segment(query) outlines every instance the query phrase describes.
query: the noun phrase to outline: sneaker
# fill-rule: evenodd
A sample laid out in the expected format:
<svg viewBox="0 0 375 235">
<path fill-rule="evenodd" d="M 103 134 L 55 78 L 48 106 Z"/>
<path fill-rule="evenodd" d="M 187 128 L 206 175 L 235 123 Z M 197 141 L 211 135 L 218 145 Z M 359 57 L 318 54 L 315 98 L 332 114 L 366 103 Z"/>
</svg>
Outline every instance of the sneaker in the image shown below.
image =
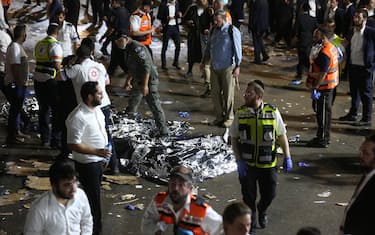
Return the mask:
<svg viewBox="0 0 375 235">
<path fill-rule="evenodd" d="M 300 80 L 293 80 L 288 84 L 293 85 L 299 85 L 303 82 Z"/>
<path fill-rule="evenodd" d="M 339 116 L 339 121 L 357 121 L 357 116 L 351 114 L 347 114 L 347 115 L 340 117 Z"/>
<path fill-rule="evenodd" d="M 371 127 L 371 121 L 359 120 L 361 121 L 355 122 L 351 125 L 355 126 L 362 127 L 360 126 L 367 127 Z"/>
</svg>

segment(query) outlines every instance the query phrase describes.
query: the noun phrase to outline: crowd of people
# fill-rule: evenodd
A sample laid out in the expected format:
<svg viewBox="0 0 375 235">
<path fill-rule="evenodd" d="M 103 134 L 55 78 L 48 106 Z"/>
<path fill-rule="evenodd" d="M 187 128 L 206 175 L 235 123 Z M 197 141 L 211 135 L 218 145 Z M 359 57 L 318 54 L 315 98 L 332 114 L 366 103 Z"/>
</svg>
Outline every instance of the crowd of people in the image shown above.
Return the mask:
<svg viewBox="0 0 375 235">
<path fill-rule="evenodd" d="M 155 120 L 157 136 L 168 136 L 168 129 L 158 90 L 158 73 L 154 61 L 157 57 L 150 47 L 155 32 L 162 32 L 161 70 L 168 70 L 166 55 L 169 39 L 173 40 L 175 48 L 172 66 L 180 71 L 180 24 L 187 30 L 188 68 L 185 78 L 191 78 L 194 64 L 198 63 L 207 87 L 202 97 L 212 96 L 215 119 L 210 125 L 230 128 L 231 143 L 237 164 L 243 202 L 229 205 L 221 216 L 200 198 L 192 194 L 193 181 L 191 169 L 180 165 L 172 169 L 167 191 L 158 193 L 147 208 L 141 226 L 143 234 L 248 234 L 256 235 L 257 224 L 264 229 L 268 222 L 267 210 L 276 195 L 276 144 L 280 145 L 284 154 L 283 167 L 286 173 L 292 170 L 293 165 L 284 123 L 280 113 L 275 106 L 264 101 L 264 84 L 259 80 L 248 82 L 244 96 L 245 104 L 234 113 L 234 89 L 239 77 L 242 58 L 241 25 L 245 25 L 244 1 L 204 0 L 190 1 L 164 0 L 160 3 L 157 14 L 153 14 L 154 3 L 150 0 L 142 0 L 138 6 L 135 0 L 91 0 L 92 14 L 90 29 L 99 28 L 105 23 L 108 29 L 99 40 L 102 54 L 111 56 L 108 68 L 95 59 L 95 42 L 89 38 L 80 38 L 77 31 L 80 1 L 48 0 L 47 14 L 49 22 L 45 37 L 35 43 L 34 54 L 36 65 L 33 78 L 35 93 L 39 106 L 38 119 L 41 146 L 59 148 L 60 153 L 50 170 L 51 189 L 34 203 L 27 216 L 24 234 L 40 234 L 45 233 L 102 234 L 102 220 L 100 190 L 104 164 L 109 166 L 113 174 L 119 174 L 119 164 L 109 130 L 111 102 L 106 87 L 118 66 L 126 73 L 124 89 L 131 91 L 126 113 L 131 116 L 136 113 L 141 100 L 145 98 Z M 291 1 L 252 0 L 248 3 L 249 13 L 248 27 L 254 46 L 254 64 L 263 65 L 270 59 L 263 40 L 267 36 L 275 32 L 274 46 L 284 37 L 287 47 L 291 48 L 294 34 L 297 38 L 298 63 L 296 77 L 291 85 L 300 85 L 306 67 L 306 86 L 310 89 L 318 127 L 316 137 L 307 144 L 313 147 L 327 147 L 330 142 L 330 126 L 335 93 L 340 77 L 348 76 L 352 101 L 349 113 L 339 119 L 357 126 L 371 126 L 373 81 L 375 55 L 374 2 L 370 1 L 296 1 L 296 9 Z M 26 25 L 18 24 L 10 30 L 7 17 L 10 1 L 2 1 L 0 24 L 0 67 L 1 87 L 10 105 L 6 143 L 11 147 L 31 137 L 21 131 L 22 108 L 26 93 L 26 83 L 29 77 L 29 60 L 23 45 L 27 37 Z M 370 216 L 372 191 L 371 187 L 375 158 L 375 138 L 371 135 L 361 146 L 360 162 L 366 172 L 346 210 L 340 231 L 344 234 L 372 234 Z M 321 234 L 316 228 L 303 228 L 298 234 Z M 359 121 L 359 103 L 363 102 L 362 117 Z M 74 162 L 75 168 L 66 160 L 70 155 Z M 77 188 L 77 181 L 81 183 L 83 191 Z M 260 199 L 257 204 L 258 186 Z M 277 11 L 278 6 L 286 11 Z M 111 51 L 106 50 L 111 43 Z"/>
</svg>

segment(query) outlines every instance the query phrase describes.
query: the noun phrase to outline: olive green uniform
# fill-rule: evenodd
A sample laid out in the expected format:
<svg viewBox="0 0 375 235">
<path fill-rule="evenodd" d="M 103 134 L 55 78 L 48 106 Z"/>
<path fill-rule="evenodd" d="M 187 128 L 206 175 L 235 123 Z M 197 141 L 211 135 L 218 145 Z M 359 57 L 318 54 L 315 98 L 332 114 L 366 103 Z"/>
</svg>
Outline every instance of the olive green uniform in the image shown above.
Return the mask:
<svg viewBox="0 0 375 235">
<path fill-rule="evenodd" d="M 149 92 L 147 96 L 145 96 L 146 101 L 150 109 L 153 114 L 157 127 L 159 128 L 160 134 L 167 134 L 168 130 L 166 126 L 165 116 L 162 108 L 160 102 L 160 96 L 158 92 L 158 86 L 159 82 L 158 77 L 158 73 L 155 66 L 154 66 L 152 58 L 148 51 L 146 47 L 139 43 L 133 40 L 131 40 L 127 45 L 125 49 L 124 57 L 124 61 L 127 71 L 132 77 L 132 88 L 128 105 L 126 109 L 127 113 L 132 113 L 136 112 L 141 101 L 143 97 L 142 91 L 143 81 L 146 73 L 149 73 L 149 80 L 148 84 Z"/>
</svg>

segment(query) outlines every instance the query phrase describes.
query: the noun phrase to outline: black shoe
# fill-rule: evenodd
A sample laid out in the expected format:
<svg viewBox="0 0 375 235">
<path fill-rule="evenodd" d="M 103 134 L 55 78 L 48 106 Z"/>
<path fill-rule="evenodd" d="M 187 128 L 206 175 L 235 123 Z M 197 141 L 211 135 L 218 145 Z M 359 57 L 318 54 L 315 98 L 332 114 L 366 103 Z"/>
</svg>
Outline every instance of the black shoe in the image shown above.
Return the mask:
<svg viewBox="0 0 375 235">
<path fill-rule="evenodd" d="M 258 221 L 259 225 L 261 228 L 265 228 L 268 223 L 268 217 L 266 213 L 264 211 L 262 212 L 259 211 L 258 216 Z"/>
<path fill-rule="evenodd" d="M 178 63 L 174 63 L 172 64 L 177 70 L 181 70 L 181 66 L 180 68 Z"/>
<path fill-rule="evenodd" d="M 211 96 L 211 90 L 208 88 L 207 87 L 203 94 L 200 95 L 201 98 L 207 98 Z"/>
<path fill-rule="evenodd" d="M 265 63 L 259 60 L 255 60 L 251 62 L 251 63 L 259 65 L 264 65 Z"/>
<path fill-rule="evenodd" d="M 346 115 L 341 117 L 339 117 L 339 121 L 357 121 L 357 116 L 349 114 Z"/>
<path fill-rule="evenodd" d="M 307 147 L 326 148 L 327 148 L 329 144 L 329 140 L 324 139 L 322 138 L 316 137 L 314 138 L 307 143 Z"/>
<path fill-rule="evenodd" d="M 268 61 L 270 57 L 267 55 L 263 56 L 262 62 L 263 61 L 264 62 Z"/>
<path fill-rule="evenodd" d="M 367 127 L 371 127 L 371 121 L 359 120 L 361 121 L 356 122 L 351 125 L 356 126 L 361 127 L 359 126 Z"/>
<path fill-rule="evenodd" d="M 259 205 L 258 203 L 257 207 L 258 213 L 258 221 L 259 225 L 261 228 L 265 228 L 268 222 L 268 218 L 266 212 L 267 211 L 264 211 L 260 210 Z"/>
<path fill-rule="evenodd" d="M 162 65 L 161 69 L 162 67 L 162 71 L 163 70 L 167 71 L 169 69 L 164 65 Z"/>
<path fill-rule="evenodd" d="M 249 233 L 249 235 L 256 235 L 256 230 L 255 229 L 251 229 Z"/>
</svg>

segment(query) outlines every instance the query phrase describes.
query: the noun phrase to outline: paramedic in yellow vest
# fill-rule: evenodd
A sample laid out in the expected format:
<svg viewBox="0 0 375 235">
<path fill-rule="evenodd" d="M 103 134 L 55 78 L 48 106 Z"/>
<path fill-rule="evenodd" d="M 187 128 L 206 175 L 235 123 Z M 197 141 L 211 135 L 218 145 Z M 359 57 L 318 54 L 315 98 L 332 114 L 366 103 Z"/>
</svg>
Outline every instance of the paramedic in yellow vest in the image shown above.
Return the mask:
<svg viewBox="0 0 375 235">
<path fill-rule="evenodd" d="M 144 215 L 141 226 L 142 235 L 172 235 L 176 234 L 187 235 L 217 235 L 222 234 L 222 217 L 208 205 L 204 201 L 202 198 L 198 198 L 192 195 L 193 174 L 190 168 L 182 166 L 175 166 L 170 173 L 170 179 L 168 183 L 168 191 L 158 193 L 147 208 Z"/>
<path fill-rule="evenodd" d="M 308 146 L 311 147 L 327 148 L 330 142 L 330 129 L 331 125 L 332 103 L 333 91 L 339 82 L 338 53 L 337 48 L 327 39 L 328 32 L 327 28 L 320 26 L 314 31 L 313 38 L 313 45 L 310 58 L 310 70 L 307 77 L 306 86 L 312 90 L 311 97 L 315 106 L 317 125 L 318 123 L 316 137 L 308 142 Z"/>
<path fill-rule="evenodd" d="M 34 50 L 34 54 L 36 62 L 36 65 L 34 77 L 34 84 L 35 92 L 39 107 L 38 120 L 39 118 L 39 130 L 41 137 L 41 144 L 45 147 L 53 147 L 60 148 L 60 138 L 61 132 L 58 121 L 57 94 L 57 82 L 61 65 L 63 54 L 62 48 L 59 42 L 57 41 L 59 28 L 58 24 L 49 24 L 47 31 L 47 37 L 37 42 Z M 52 129 L 51 131 L 49 125 L 50 123 L 50 113 L 52 117 Z"/>
<path fill-rule="evenodd" d="M 268 221 L 266 211 L 276 195 L 277 171 L 276 142 L 278 141 L 283 151 L 285 157 L 283 163 L 284 171 L 288 172 L 292 169 L 293 165 L 290 153 L 286 130 L 283 120 L 277 108 L 271 104 L 263 102 L 264 90 L 264 85 L 260 80 L 255 80 L 248 83 L 244 96 L 245 104 L 237 110 L 230 131 L 233 151 L 236 159 L 239 178 L 243 200 L 250 208 L 252 212 L 250 234 L 255 235 L 257 224 L 256 216 L 258 213 L 258 220 L 260 228 L 265 228 Z M 257 189 L 257 184 L 259 185 L 260 199 L 256 205 Z"/>
<path fill-rule="evenodd" d="M 150 47 L 152 40 L 152 32 L 154 32 L 154 28 L 152 26 L 151 18 L 150 13 L 152 8 L 152 4 L 151 0 L 142 0 L 141 6 L 135 12 L 134 11 L 130 17 L 130 35 L 132 39 L 137 41 L 144 45 L 149 51 L 152 58 L 153 54 L 152 51 Z"/>
</svg>

